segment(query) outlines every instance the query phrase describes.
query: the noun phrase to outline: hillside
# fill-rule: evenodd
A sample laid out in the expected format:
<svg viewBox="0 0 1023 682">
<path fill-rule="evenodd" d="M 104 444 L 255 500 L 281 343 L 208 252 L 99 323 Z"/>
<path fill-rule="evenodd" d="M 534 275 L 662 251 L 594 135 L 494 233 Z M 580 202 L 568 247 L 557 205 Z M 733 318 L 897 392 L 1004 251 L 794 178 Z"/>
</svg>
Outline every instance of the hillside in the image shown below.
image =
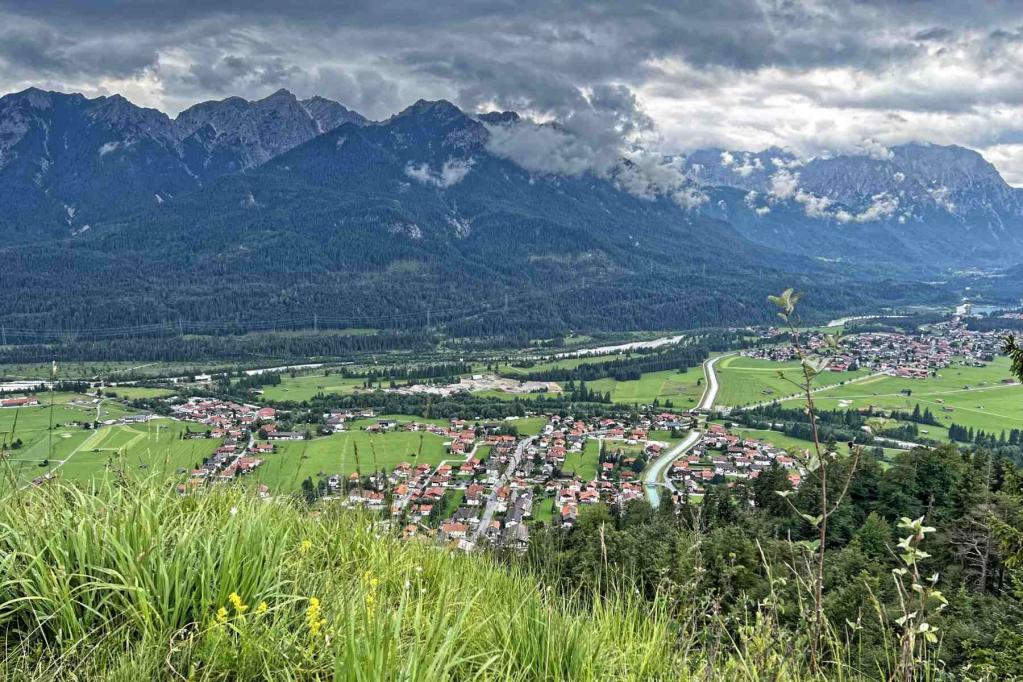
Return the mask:
<svg viewBox="0 0 1023 682">
<path fill-rule="evenodd" d="M 341 327 L 416 328 L 439 324 L 455 335 L 487 335 L 510 331 L 542 337 L 574 329 L 658 329 L 746 323 L 767 318 L 761 302 L 768 293 L 790 284 L 812 292 L 820 310 L 837 311 L 916 300 L 947 300 L 944 285 L 890 284 L 889 276 L 844 274 L 830 264 L 751 242 L 726 222 L 686 209 L 667 196 L 641 197 L 620 188 L 612 178 L 542 174 L 529 171 L 490 150 L 490 128 L 449 103 L 420 101 L 381 124 L 345 123 L 245 172 L 227 174 L 192 192 L 165 199 L 127 217 L 98 222 L 70 238 L 5 249 L 0 285 L 18 294 L 0 301 L 0 319 L 32 341 L 32 330 L 66 329 L 79 336 L 97 328 L 137 329 L 141 325 L 195 321 L 243 329 L 298 318 Z"/>
<path fill-rule="evenodd" d="M 0 500 L 0 622 L 7 636 L 0 654 L 0 675 L 6 679 L 221 679 L 450 680 L 468 679 L 563 680 L 637 680 L 686 678 L 707 664 L 728 678 L 737 677 L 745 664 L 732 654 L 686 650 L 677 637 L 696 637 L 669 627 L 666 607 L 647 607 L 626 592 L 591 606 L 537 588 L 534 577 L 499 566 L 486 556 L 439 551 L 430 545 L 381 538 L 367 518 L 328 509 L 314 512 L 284 501 L 265 502 L 235 489 L 182 499 L 147 483 L 126 482 L 90 492 L 51 485 Z M 801 675 L 798 662 L 776 668 L 795 680 Z"/>
</svg>

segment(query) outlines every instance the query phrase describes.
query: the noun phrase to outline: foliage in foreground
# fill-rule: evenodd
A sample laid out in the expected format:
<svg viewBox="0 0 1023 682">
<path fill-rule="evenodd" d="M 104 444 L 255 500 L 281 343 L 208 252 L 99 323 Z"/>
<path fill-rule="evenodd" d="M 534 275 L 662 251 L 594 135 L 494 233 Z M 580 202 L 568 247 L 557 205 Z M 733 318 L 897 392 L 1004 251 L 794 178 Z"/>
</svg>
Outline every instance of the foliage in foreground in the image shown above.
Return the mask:
<svg viewBox="0 0 1023 682">
<path fill-rule="evenodd" d="M 502 679 L 525 680 L 687 679 L 713 670 L 715 677 L 744 677 L 751 663 L 719 641 L 712 662 L 696 635 L 681 629 L 665 609 L 624 590 L 596 600 L 571 599 L 539 586 L 528 574 L 500 566 L 486 556 L 467 556 L 386 537 L 369 517 L 326 507 L 312 510 L 291 501 L 261 501 L 239 490 L 219 490 L 181 499 L 156 484 L 124 482 L 87 490 L 56 484 L 24 492 L 0 502 L 0 626 L 4 635 L 0 679 L 167 679 L 302 679 L 373 680 Z M 751 624 L 745 637 L 769 652 L 771 633 L 762 624 Z M 775 663 L 783 677 L 798 677 L 798 664 Z"/>
</svg>

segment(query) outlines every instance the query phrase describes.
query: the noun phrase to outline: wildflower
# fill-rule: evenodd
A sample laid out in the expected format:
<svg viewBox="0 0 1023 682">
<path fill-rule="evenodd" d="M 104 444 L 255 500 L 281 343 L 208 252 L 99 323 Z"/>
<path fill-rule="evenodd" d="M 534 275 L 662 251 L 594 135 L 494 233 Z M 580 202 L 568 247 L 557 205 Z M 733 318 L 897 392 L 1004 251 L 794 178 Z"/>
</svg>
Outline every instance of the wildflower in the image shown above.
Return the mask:
<svg viewBox="0 0 1023 682">
<path fill-rule="evenodd" d="M 379 583 L 379 579 L 372 575 L 370 571 L 366 571 L 363 577 L 363 583 L 367 590 L 365 601 L 367 609 L 371 614 L 374 610 Z"/>
<path fill-rule="evenodd" d="M 216 619 L 218 623 L 223 624 L 227 622 L 228 618 L 228 613 L 225 607 L 221 606 L 216 613 Z"/>
<path fill-rule="evenodd" d="M 301 542 L 300 550 L 302 554 L 307 554 L 312 548 L 312 543 L 310 539 L 306 539 Z"/>
<path fill-rule="evenodd" d="M 321 611 L 320 600 L 316 597 L 310 597 L 308 606 L 306 612 L 306 621 L 311 639 L 318 637 L 322 628 L 326 623 L 326 619 L 321 617 Z"/>
<path fill-rule="evenodd" d="M 236 507 L 232 507 L 230 510 L 230 514 L 232 515 L 236 515 L 238 512 L 238 508 Z"/>
<path fill-rule="evenodd" d="M 240 615 L 244 613 L 249 607 L 245 605 L 242 599 L 236 592 L 232 592 L 229 596 L 229 600 L 231 603 L 236 613 Z"/>
<path fill-rule="evenodd" d="M 266 613 L 269 607 L 266 601 L 261 601 L 257 607 L 256 613 L 261 615 Z"/>
</svg>

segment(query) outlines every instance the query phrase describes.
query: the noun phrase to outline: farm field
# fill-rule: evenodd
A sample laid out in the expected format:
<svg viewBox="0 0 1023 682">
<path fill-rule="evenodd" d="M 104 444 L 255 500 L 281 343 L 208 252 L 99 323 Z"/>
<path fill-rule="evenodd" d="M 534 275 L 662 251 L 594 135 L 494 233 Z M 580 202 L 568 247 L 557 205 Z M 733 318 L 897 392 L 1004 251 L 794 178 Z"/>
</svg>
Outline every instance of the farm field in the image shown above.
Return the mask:
<svg viewBox="0 0 1023 682">
<path fill-rule="evenodd" d="M 608 355 L 586 356 L 556 359 L 544 362 L 538 362 L 530 367 L 516 367 L 509 364 L 502 364 L 497 367 L 497 372 L 502 375 L 517 378 L 533 372 L 547 371 L 553 369 L 573 369 L 582 365 L 609 362 L 624 357 L 624 354 L 617 353 Z"/>
<path fill-rule="evenodd" d="M 611 377 L 587 382 L 587 387 L 600 393 L 611 392 L 612 402 L 628 404 L 651 404 L 656 398 L 663 405 L 667 400 L 671 400 L 674 407 L 683 408 L 694 406 L 703 394 L 705 380 L 702 366 L 697 366 L 680 373 L 675 370 L 667 370 L 642 374 L 641 379 L 629 381 L 617 381 Z"/>
<path fill-rule="evenodd" d="M 798 380 L 801 375 L 799 362 L 778 362 L 734 355 L 724 358 L 716 363 L 715 368 L 720 388 L 715 403 L 721 406 L 740 406 L 782 399 L 796 394 L 799 390 L 787 378 Z M 819 387 L 847 382 L 870 374 L 865 369 L 849 372 L 825 372 L 815 380 L 815 386 Z M 784 372 L 788 378 L 779 377 L 779 372 Z"/>
<path fill-rule="evenodd" d="M 537 435 L 541 432 L 548 422 L 547 417 L 523 417 L 518 419 L 502 421 L 506 425 L 516 427 L 520 435 Z"/>
<path fill-rule="evenodd" d="M 50 393 L 37 396 L 43 405 L 0 409 L 0 434 L 8 433 L 8 440 L 19 439 L 27 446 L 46 436 L 51 422 Z M 120 404 L 104 400 L 97 413 L 95 398 L 79 394 L 69 393 L 53 393 L 52 422 L 55 428 L 60 429 L 73 422 L 86 422 L 101 421 L 118 418 L 128 413 Z"/>
<path fill-rule="evenodd" d="M 108 397 L 113 396 L 119 398 L 131 400 L 145 398 L 156 398 L 167 397 L 175 395 L 175 391 L 167 388 L 155 388 L 131 386 L 116 386 L 105 388 L 103 394 Z"/>
<path fill-rule="evenodd" d="M 11 466 L 21 484 L 52 470 L 64 479 L 86 482 L 95 477 L 105 475 L 109 465 L 135 476 L 176 476 L 179 469 L 191 469 L 211 454 L 220 443 L 220 439 L 197 439 L 183 440 L 180 435 L 186 428 L 186 424 L 158 418 L 144 424 L 106 426 L 95 430 L 78 429 L 54 431 L 53 457 L 49 457 L 48 438 L 41 438 L 32 445 L 13 452 L 10 459 Z M 49 466 L 43 466 L 48 458 Z"/>
<path fill-rule="evenodd" d="M 1008 358 L 999 358 L 984 367 L 952 366 L 939 371 L 939 376 L 925 379 L 905 379 L 885 376 L 871 378 L 854 384 L 822 390 L 816 396 L 817 404 L 823 409 L 854 409 L 870 407 L 911 411 L 918 403 L 922 409 L 929 408 L 945 429 L 952 423 L 996 433 L 1015 428 L 1023 428 L 1023 385 L 1001 383 L 1010 376 Z M 922 429 L 930 428 L 921 424 Z"/>
<path fill-rule="evenodd" d="M 291 401 L 300 402 L 308 400 L 319 394 L 349 395 L 363 389 L 364 378 L 357 378 L 343 377 L 338 374 L 331 374 L 325 377 L 321 371 L 316 373 L 292 377 L 286 374 L 281 375 L 281 383 L 277 385 L 269 385 L 262 388 L 263 392 L 262 397 L 263 401 Z"/>
<path fill-rule="evenodd" d="M 563 472 L 573 472 L 583 480 L 589 481 L 596 478 L 600 451 L 600 440 L 591 438 L 587 439 L 581 452 L 570 452 L 566 454 L 565 460 L 562 468 Z"/>
<path fill-rule="evenodd" d="M 435 434 L 424 432 L 393 432 L 374 434 L 363 431 L 350 431 L 305 441 L 277 442 L 277 453 L 265 456 L 265 463 L 250 476 L 258 482 L 267 484 L 272 490 L 284 492 L 298 490 L 303 480 L 310 477 L 315 483 L 320 477 L 341 473 L 348 475 L 356 470 L 355 447 L 358 446 L 361 472 L 369 473 L 375 467 L 389 471 L 404 460 L 414 465 L 424 462 L 435 465 L 446 459 L 461 461 L 464 457 L 448 455 L 445 445 L 449 440 Z M 423 451 L 417 458 L 421 443 Z"/>
</svg>

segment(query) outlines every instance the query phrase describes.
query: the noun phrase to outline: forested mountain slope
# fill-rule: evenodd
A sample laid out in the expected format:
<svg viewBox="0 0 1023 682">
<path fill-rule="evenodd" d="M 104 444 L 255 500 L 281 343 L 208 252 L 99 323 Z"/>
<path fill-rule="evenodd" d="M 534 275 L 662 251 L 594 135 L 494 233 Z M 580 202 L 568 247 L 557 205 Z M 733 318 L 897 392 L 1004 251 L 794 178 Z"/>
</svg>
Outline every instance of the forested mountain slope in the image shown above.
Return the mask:
<svg viewBox="0 0 1023 682">
<path fill-rule="evenodd" d="M 638 198 L 599 178 L 533 174 L 487 150 L 488 128 L 447 102 L 420 102 L 379 125 L 344 124 L 248 172 L 227 175 L 192 193 L 152 206 L 130 218 L 97 225 L 72 241 L 8 251 L 0 283 L 16 286 L 20 295 L 4 300 L 1 313 L 19 329 L 64 319 L 72 330 L 176 320 L 261 320 L 304 315 L 347 320 L 351 326 L 398 327 L 445 323 L 459 333 L 490 333 L 509 328 L 544 333 L 571 328 L 664 328 L 747 322 L 764 317 L 762 299 L 785 283 L 818 290 L 815 300 L 837 310 L 862 302 L 869 291 L 884 292 L 882 285 L 853 292 L 834 285 L 843 280 L 825 264 L 753 244 L 725 223 L 685 209 L 666 198 Z"/>
</svg>

